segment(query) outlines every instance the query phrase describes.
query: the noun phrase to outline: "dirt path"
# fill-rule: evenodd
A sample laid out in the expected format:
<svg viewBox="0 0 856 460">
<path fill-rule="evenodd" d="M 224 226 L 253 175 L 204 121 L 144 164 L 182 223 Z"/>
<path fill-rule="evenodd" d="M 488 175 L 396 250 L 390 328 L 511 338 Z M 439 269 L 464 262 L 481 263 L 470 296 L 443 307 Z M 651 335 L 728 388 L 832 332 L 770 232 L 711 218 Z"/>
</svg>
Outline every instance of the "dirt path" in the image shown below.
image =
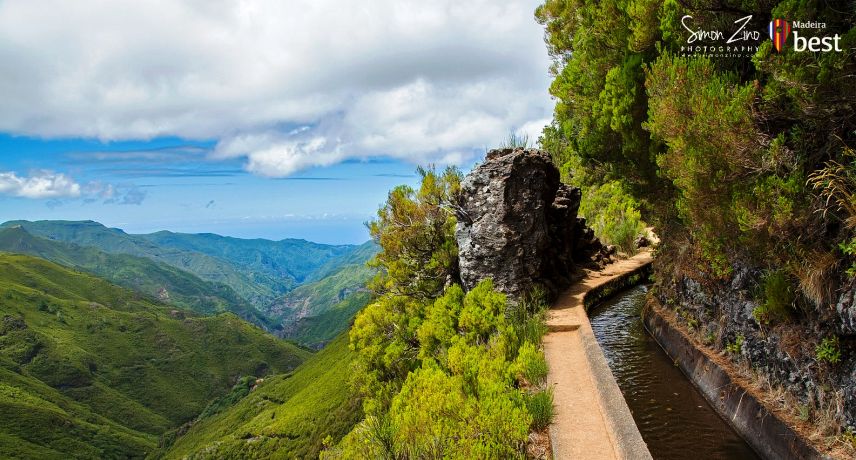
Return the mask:
<svg viewBox="0 0 856 460">
<path fill-rule="evenodd" d="M 629 259 L 616 262 L 597 272 L 591 272 L 562 295 L 548 313 L 547 324 L 549 332 L 543 339 L 545 354 L 549 366 L 548 383 L 554 387 L 555 418 L 550 428 L 550 434 L 554 458 L 558 460 L 569 459 L 651 459 L 650 455 L 638 431 L 627 406 L 593 334 L 584 306 L 585 295 L 591 290 L 625 274 L 640 269 L 652 261 L 651 252 L 645 251 Z"/>
</svg>

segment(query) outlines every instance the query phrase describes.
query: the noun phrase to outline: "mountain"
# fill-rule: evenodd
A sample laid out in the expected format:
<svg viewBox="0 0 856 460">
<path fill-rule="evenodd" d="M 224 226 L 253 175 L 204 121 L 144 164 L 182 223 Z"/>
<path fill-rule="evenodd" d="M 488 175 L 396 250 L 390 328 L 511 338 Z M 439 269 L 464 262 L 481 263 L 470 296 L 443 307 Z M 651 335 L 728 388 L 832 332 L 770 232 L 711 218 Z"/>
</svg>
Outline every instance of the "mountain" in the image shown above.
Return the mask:
<svg viewBox="0 0 856 460">
<path fill-rule="evenodd" d="M 376 270 L 366 266 L 366 262 L 378 251 L 376 243 L 368 242 L 342 257 L 332 260 L 318 270 L 318 280 L 297 287 L 265 311 L 267 315 L 282 323 L 282 335 L 312 348 L 319 348 L 347 328 L 354 315 L 370 301 L 372 295 L 365 287 L 367 283 L 375 274 Z"/>
<path fill-rule="evenodd" d="M 230 311 L 269 330 L 278 330 L 282 336 L 317 350 L 347 327 L 354 314 L 367 304 L 371 297 L 364 287 L 375 272 L 364 264 L 378 251 L 377 245 L 370 241 L 361 245 L 326 245 L 295 239 L 276 241 L 260 239 L 241 239 L 209 234 L 186 234 L 163 231 L 150 234 L 134 235 L 91 221 L 11 221 L 0 225 L 0 250 L 34 255 L 103 277 L 115 283 L 181 307 L 204 313 Z"/>
<path fill-rule="evenodd" d="M 259 277 L 256 281 L 265 284 L 268 279 L 281 280 L 286 279 L 296 284 L 302 283 L 328 262 L 347 256 L 358 247 L 351 245 L 330 245 L 315 243 L 300 239 L 287 239 L 276 241 L 261 239 L 242 239 L 207 233 L 203 234 L 185 234 L 163 231 L 139 236 L 162 247 L 203 253 L 232 263 Z"/>
<path fill-rule="evenodd" d="M 88 272 L 121 286 L 134 290 L 172 305 L 204 314 L 211 314 L 231 311 L 243 319 L 267 328 L 272 326 L 271 321 L 250 305 L 228 286 L 203 280 L 192 274 L 161 262 L 131 255 L 106 253 L 95 248 L 36 237 L 20 226 L 0 228 L 0 251 L 36 256 L 66 266 Z"/>
<path fill-rule="evenodd" d="M 328 435 L 335 444 L 362 418 L 361 403 L 352 397 L 348 384 L 352 354 L 348 347 L 348 333 L 341 333 L 335 340 L 291 374 L 275 376 L 267 379 L 245 397 L 232 406 L 212 416 L 199 420 L 165 452 L 165 458 L 177 459 L 189 457 L 195 458 L 317 458 Z"/>
<path fill-rule="evenodd" d="M 304 281 L 321 279 L 321 274 L 336 269 L 337 265 L 348 261 L 351 253 L 360 250 L 361 246 L 347 245 L 326 245 L 293 239 L 275 241 L 260 239 L 247 240 L 210 234 L 183 234 L 164 231 L 145 235 L 135 235 L 91 221 L 10 221 L 0 227 L 21 227 L 36 236 L 58 241 L 96 248 L 111 254 L 124 254 L 148 258 L 189 272 L 206 281 L 225 284 L 256 308 L 262 310 Z"/>
<path fill-rule="evenodd" d="M 239 377 L 289 372 L 312 355 L 307 351 L 277 339 L 229 313 L 201 317 L 147 299 L 101 279 L 29 256 L 0 253 L 0 418 L 0 456 L 36 458 L 139 458 L 156 449 L 159 435 L 196 417 L 212 399 L 227 393 Z"/>
<path fill-rule="evenodd" d="M 121 230 L 108 228 L 99 223 L 91 221 L 12 221 L 1 225 L 5 227 L 20 226 L 32 234 L 43 238 L 90 247 L 94 247 L 108 253 L 132 255 L 158 261 L 189 272 L 204 280 L 228 285 L 243 298 L 251 302 L 259 300 L 275 298 L 278 291 L 270 286 L 258 284 L 247 274 L 240 271 L 231 263 L 205 254 L 159 246 L 139 236 L 128 234 Z"/>
</svg>

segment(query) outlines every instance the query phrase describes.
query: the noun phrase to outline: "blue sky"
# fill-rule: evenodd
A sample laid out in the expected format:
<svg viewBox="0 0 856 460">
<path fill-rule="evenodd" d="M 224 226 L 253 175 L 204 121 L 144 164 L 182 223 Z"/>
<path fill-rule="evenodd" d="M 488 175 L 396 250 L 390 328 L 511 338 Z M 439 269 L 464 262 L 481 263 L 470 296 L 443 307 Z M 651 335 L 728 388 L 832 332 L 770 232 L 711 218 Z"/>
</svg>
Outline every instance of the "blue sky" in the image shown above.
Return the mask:
<svg viewBox="0 0 856 460">
<path fill-rule="evenodd" d="M 362 223 L 372 217 L 390 189 L 399 184 L 417 185 L 415 166 L 411 163 L 389 158 L 350 160 L 326 167 L 312 167 L 286 177 L 270 178 L 247 173 L 240 160 L 214 161 L 205 158 L 214 142 L 189 142 L 174 138 L 105 143 L 94 140 L 46 140 L 0 135 L 0 171 L 18 171 L 35 177 L 41 171 L 61 172 L 73 178 L 85 190 L 77 197 L 34 198 L 0 195 L 0 220 L 28 219 L 95 220 L 136 234 L 166 229 L 189 233 L 211 232 L 240 237 L 278 239 L 294 237 L 329 243 L 360 243 L 370 238 Z M 110 184 L 114 190 L 110 196 L 102 194 L 103 187 L 93 187 L 94 193 L 86 192 L 87 184 Z"/>
<path fill-rule="evenodd" d="M 369 0 L 358 2 L 331 0 L 177 0 L 166 2 L 79 0 L 0 0 L 0 181 L 0 219 L 92 219 L 133 232 L 168 230 L 269 238 L 299 237 L 321 242 L 358 243 L 369 238 L 362 223 L 372 216 L 392 186 L 414 182 L 416 165 L 457 165 L 465 170 L 510 133 L 528 134 L 534 141 L 552 115 L 550 60 L 533 12 L 541 0 Z"/>
</svg>

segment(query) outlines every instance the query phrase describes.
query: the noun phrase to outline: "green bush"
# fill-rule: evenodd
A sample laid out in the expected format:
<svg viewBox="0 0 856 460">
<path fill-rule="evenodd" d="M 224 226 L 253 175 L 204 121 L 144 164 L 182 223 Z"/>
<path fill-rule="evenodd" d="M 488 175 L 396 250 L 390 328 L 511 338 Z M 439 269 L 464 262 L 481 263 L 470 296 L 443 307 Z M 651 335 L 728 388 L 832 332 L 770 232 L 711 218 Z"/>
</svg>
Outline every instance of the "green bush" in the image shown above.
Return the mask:
<svg viewBox="0 0 856 460">
<path fill-rule="evenodd" d="M 745 339 L 742 334 L 738 334 L 734 342 L 728 343 L 726 346 L 726 352 L 731 354 L 738 355 L 741 353 L 743 344 Z"/>
<path fill-rule="evenodd" d="M 634 241 L 645 231 L 645 223 L 641 220 L 640 205 L 628 192 L 621 181 L 611 181 L 599 186 L 584 187 L 583 199 L 580 208 L 580 214 L 587 219 L 588 224 L 605 243 L 614 245 L 628 255 L 634 254 L 637 249 Z"/>
<path fill-rule="evenodd" d="M 526 405 L 529 412 L 532 416 L 532 422 L 531 429 L 535 431 L 543 430 L 551 424 L 554 415 L 553 394 L 552 387 L 542 391 L 532 394 L 526 396 Z"/>
<path fill-rule="evenodd" d="M 826 362 L 830 364 L 837 364 L 841 359 L 841 351 L 838 336 L 831 336 L 823 339 L 817 346 L 815 350 L 816 356 L 816 360 L 819 362 Z"/>
<path fill-rule="evenodd" d="M 762 303 L 753 309 L 753 316 L 759 323 L 768 324 L 775 321 L 782 321 L 790 319 L 793 313 L 793 306 L 795 299 L 794 289 L 786 273 L 782 271 L 775 271 L 769 273 L 764 277 L 762 285 L 763 291 L 763 296 Z"/>
<path fill-rule="evenodd" d="M 548 369 L 543 353 L 530 342 L 525 342 L 520 348 L 518 356 L 514 363 L 513 370 L 517 379 L 538 387 L 542 386 L 546 381 Z"/>
<path fill-rule="evenodd" d="M 843 254 L 851 257 L 856 255 L 856 238 L 851 238 L 850 240 L 843 242 L 839 244 L 839 248 Z M 856 262 L 852 262 L 848 268 L 847 267 L 846 274 L 849 276 L 856 276 Z"/>
<path fill-rule="evenodd" d="M 454 235 L 456 220 L 450 209 L 450 204 L 459 188 L 462 176 L 459 170 L 449 167 L 440 174 L 434 169 L 419 168 L 418 172 L 421 177 L 421 185 L 417 190 L 402 184 L 389 193 L 387 201 L 378 211 L 376 219 L 368 224 L 371 237 L 383 248 L 368 265 L 382 269 L 370 286 L 377 294 L 388 293 L 424 299 L 431 299 L 441 296 L 447 283 L 458 281 L 459 277 L 457 262 L 458 250 Z"/>
<path fill-rule="evenodd" d="M 443 179 L 430 171 L 423 171 L 420 192 L 404 188 L 395 189 L 370 227 L 382 250 L 374 260 L 385 269 L 377 279 L 379 297 L 358 314 L 350 331 L 350 345 L 355 354 L 351 383 L 363 400 L 365 419 L 337 444 L 324 452 L 324 458 L 514 458 L 522 456 L 534 415 L 531 410 L 544 411 L 541 406 L 528 407 L 526 393 L 533 384 L 542 386 L 547 374 L 546 360 L 536 345 L 544 332 L 543 303 L 537 290 L 520 302 L 508 302 L 505 295 L 494 290 L 491 279 L 482 281 L 466 293 L 456 282 L 456 244 L 452 233 L 455 218 L 446 210 L 459 178 L 452 169 Z M 400 226 L 399 222 L 419 222 L 412 226 Z"/>
</svg>

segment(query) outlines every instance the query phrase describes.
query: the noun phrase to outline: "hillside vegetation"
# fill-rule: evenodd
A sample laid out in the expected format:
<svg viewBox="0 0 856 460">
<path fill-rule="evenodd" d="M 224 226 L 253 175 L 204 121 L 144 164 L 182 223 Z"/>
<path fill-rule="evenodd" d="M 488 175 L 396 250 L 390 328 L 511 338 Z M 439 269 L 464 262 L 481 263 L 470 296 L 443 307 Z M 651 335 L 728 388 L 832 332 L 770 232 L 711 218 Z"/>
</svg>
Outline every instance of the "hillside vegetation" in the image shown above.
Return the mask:
<svg viewBox="0 0 856 460">
<path fill-rule="evenodd" d="M 727 278 L 739 262 L 772 271 L 785 270 L 787 283 L 804 292 L 808 304 L 819 304 L 804 279 L 812 271 L 843 272 L 853 257 L 840 247 L 854 239 L 853 203 L 856 184 L 853 180 L 854 150 L 856 146 L 856 86 L 851 82 L 856 66 L 851 52 L 798 53 L 789 45 L 777 53 L 770 40 L 762 40 L 755 56 L 718 59 L 679 51 L 688 43 L 680 18 L 687 14 L 709 30 L 727 30 L 739 16 L 753 15 L 752 28 L 767 25 L 768 18 L 809 18 L 827 25 L 821 34 L 840 34 L 842 50 L 850 50 L 856 43 L 853 8 L 806 0 L 758 1 L 720 1 L 577 1 L 547 0 L 535 14 L 546 27 L 548 48 L 554 59 L 552 93 L 557 99 L 554 122 L 544 132 L 541 142 L 570 176 L 599 188 L 618 180 L 613 195 L 632 193 L 663 236 L 662 252 L 687 263 L 686 271 L 697 271 L 711 278 Z M 827 256 L 849 261 L 834 270 L 826 266 Z"/>
<path fill-rule="evenodd" d="M 556 99 L 554 119 L 540 140 L 568 179 L 605 192 L 602 202 L 639 208 L 661 238 L 656 260 L 654 297 L 677 312 L 683 323 L 704 343 L 722 351 L 778 389 L 792 401 L 785 410 L 815 424 L 826 445 L 856 445 L 856 400 L 852 397 L 856 364 L 856 305 L 853 301 L 856 270 L 856 63 L 856 13 L 851 2 L 824 2 L 809 0 L 635 0 L 631 1 L 547 0 L 536 10 L 536 17 L 546 28 L 546 41 L 553 60 L 551 93 Z M 695 30 L 732 32 L 740 18 L 752 17 L 746 31 L 760 31 L 759 39 L 737 42 L 752 49 L 746 56 L 686 51 L 690 36 L 680 22 L 689 16 Z M 779 52 L 766 34 L 770 18 L 821 23 L 822 28 L 795 30 Z M 840 50 L 800 52 L 795 45 L 797 32 L 805 37 L 836 37 Z M 723 47 L 727 43 L 701 39 L 694 45 Z"/>
<path fill-rule="evenodd" d="M 541 390 L 548 370 L 539 343 L 544 330 L 540 303 L 525 300 L 510 305 L 503 294 L 494 291 L 490 280 L 483 281 L 466 293 L 461 289 L 457 262 L 458 248 L 454 236 L 456 218 L 449 210 L 461 183 L 461 174 L 451 167 L 442 173 L 421 168 L 422 184 L 416 189 L 402 185 L 393 189 L 369 229 L 382 249 L 370 263 L 382 269 L 370 285 L 379 297 L 357 315 L 349 336 L 355 356 L 350 382 L 363 401 L 364 419 L 337 444 L 322 453 L 322 458 L 523 458 L 530 433 L 548 426 L 552 412 L 552 394 Z"/>
<path fill-rule="evenodd" d="M 343 333 L 291 374 L 279 375 L 267 379 L 235 405 L 209 417 L 196 421 L 189 431 L 177 439 L 165 454 L 166 458 L 218 459 L 223 458 L 317 458 L 325 443 L 336 443 L 361 419 L 360 402 L 352 397 L 348 384 L 353 354 L 348 347 L 348 335 Z"/>
<path fill-rule="evenodd" d="M 299 239 L 287 239 L 276 241 L 261 239 L 242 239 L 210 234 L 185 234 L 163 231 L 139 236 L 161 247 L 196 252 L 228 261 L 237 267 L 239 271 L 246 273 L 253 282 L 259 285 L 268 286 L 277 294 L 282 293 L 293 286 L 303 283 L 314 275 L 325 264 L 346 256 L 358 247 L 351 245 L 330 245 L 315 243 Z"/>
<path fill-rule="evenodd" d="M 211 400 L 226 393 L 241 376 L 288 372 L 309 357 L 310 353 L 271 336 L 230 314 L 202 317 L 153 302 L 103 280 L 39 259 L 23 255 L 0 254 L 0 411 L 5 422 L 0 429 L 0 452 L 5 456 L 23 456 L 33 458 L 79 458 L 141 457 L 155 448 L 160 434 L 197 416 Z"/>
<path fill-rule="evenodd" d="M 321 346 L 347 328 L 354 315 L 368 303 L 372 296 L 366 287 L 368 283 L 376 274 L 376 270 L 365 264 L 377 251 L 376 245 L 370 242 L 363 245 L 344 260 L 336 260 L 336 265 L 331 265 L 328 271 L 322 273 L 320 280 L 301 285 L 284 296 L 282 301 L 278 302 L 267 311 L 268 315 L 283 323 L 283 336 L 290 339 L 311 347 Z"/>
<path fill-rule="evenodd" d="M 83 270 L 172 305 L 206 314 L 230 311 L 242 318 L 286 338 L 313 348 L 319 348 L 347 328 L 355 313 L 365 305 L 370 297 L 364 288 L 375 272 L 364 264 L 377 252 L 377 245 L 371 241 L 361 245 L 325 245 L 294 239 L 276 241 L 225 237 L 213 234 L 183 234 L 164 231 L 146 235 L 133 235 L 89 221 L 10 221 L 0 226 L 0 250 L 37 256 L 73 268 Z"/>
<path fill-rule="evenodd" d="M 349 245 L 325 245 L 299 240 L 270 241 L 261 239 L 247 240 L 208 234 L 197 235 L 163 232 L 146 235 L 134 235 L 90 221 L 9 221 L 2 227 L 21 227 L 33 235 L 52 240 L 95 248 L 111 254 L 123 254 L 147 258 L 191 273 L 205 281 L 227 285 L 241 297 L 258 309 L 263 310 L 284 294 L 308 279 L 317 280 L 316 271 L 321 269 L 328 271 L 335 266 L 337 259 L 347 260 L 348 255 L 360 247 Z"/>
<path fill-rule="evenodd" d="M 272 322 L 249 304 L 226 285 L 205 281 L 188 272 L 163 263 L 144 258 L 122 254 L 112 254 L 101 251 L 96 248 L 61 242 L 33 236 L 22 227 L 0 228 L 0 251 L 30 255 L 49 260 L 58 264 L 88 272 L 119 285 L 136 291 L 169 304 L 203 314 L 214 314 L 229 311 L 250 322 L 266 327 L 273 327 Z"/>
</svg>

